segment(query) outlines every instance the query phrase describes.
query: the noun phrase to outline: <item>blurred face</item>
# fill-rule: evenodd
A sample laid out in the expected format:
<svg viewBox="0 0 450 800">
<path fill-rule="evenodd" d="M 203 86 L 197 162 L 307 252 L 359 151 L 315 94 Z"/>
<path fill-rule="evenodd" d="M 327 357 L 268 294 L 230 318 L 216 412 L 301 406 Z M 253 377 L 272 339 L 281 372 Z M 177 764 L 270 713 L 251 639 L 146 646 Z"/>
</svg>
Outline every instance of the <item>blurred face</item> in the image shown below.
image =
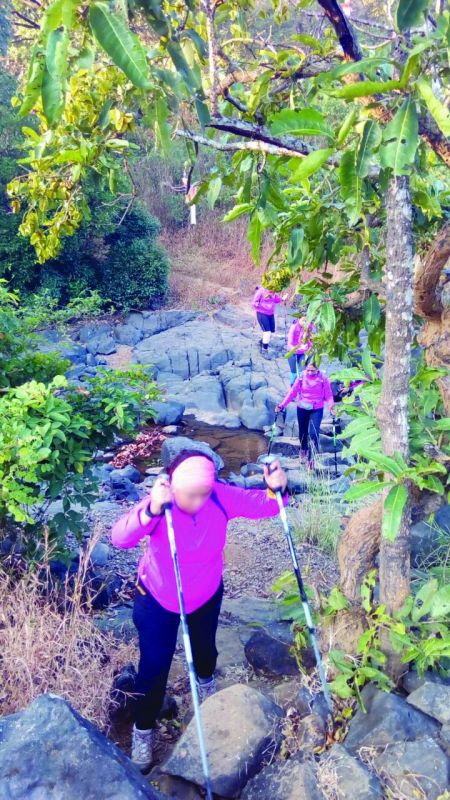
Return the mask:
<svg viewBox="0 0 450 800">
<path fill-rule="evenodd" d="M 309 364 L 306 368 L 305 370 L 307 374 L 308 375 L 312 377 L 318 373 L 318 368 L 313 364 Z"/>
<path fill-rule="evenodd" d="M 184 489 L 178 488 L 173 490 L 175 501 L 178 507 L 185 512 L 191 514 L 195 514 L 199 511 L 209 498 L 212 492 L 211 487 L 199 487 L 194 489 Z"/>
</svg>

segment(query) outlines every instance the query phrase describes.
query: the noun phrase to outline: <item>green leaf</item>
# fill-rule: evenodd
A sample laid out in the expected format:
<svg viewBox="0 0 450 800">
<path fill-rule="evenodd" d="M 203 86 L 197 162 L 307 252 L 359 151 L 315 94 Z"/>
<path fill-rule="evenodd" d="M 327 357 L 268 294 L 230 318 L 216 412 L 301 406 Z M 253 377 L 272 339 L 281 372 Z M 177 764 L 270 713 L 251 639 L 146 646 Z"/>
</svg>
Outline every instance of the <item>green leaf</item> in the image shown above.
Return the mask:
<svg viewBox="0 0 450 800">
<path fill-rule="evenodd" d="M 198 91 L 201 87 L 192 70 L 191 70 L 183 52 L 179 44 L 174 41 L 169 41 L 167 44 L 167 50 L 175 67 L 186 83 L 189 88 L 194 91 Z"/>
<path fill-rule="evenodd" d="M 441 587 L 437 592 L 433 600 L 431 611 L 431 615 L 434 619 L 442 617 L 447 617 L 450 613 L 450 583 Z"/>
<path fill-rule="evenodd" d="M 364 458 L 370 463 L 372 463 L 384 470 L 385 472 L 389 473 L 398 478 L 402 474 L 403 470 L 394 459 L 376 451 L 368 450 L 359 450 L 359 455 Z"/>
<path fill-rule="evenodd" d="M 170 127 L 167 122 L 168 114 L 168 109 L 166 99 L 163 97 L 159 97 L 156 102 L 155 107 L 155 125 L 157 137 L 157 141 L 161 148 L 164 154 L 168 154 L 170 150 Z"/>
<path fill-rule="evenodd" d="M 376 378 L 376 372 L 372 360 L 371 354 L 369 349 L 365 348 L 362 352 L 361 359 L 361 363 L 365 373 L 373 380 L 377 379 Z"/>
<path fill-rule="evenodd" d="M 24 98 L 21 106 L 19 112 L 20 117 L 26 116 L 30 112 L 34 106 L 41 93 L 42 84 L 45 68 L 45 54 L 43 50 L 40 46 L 35 46 L 31 58 L 25 89 Z"/>
<path fill-rule="evenodd" d="M 392 169 L 394 175 L 406 175 L 414 161 L 418 143 L 418 121 L 416 108 L 414 100 L 409 96 L 404 102 L 386 128 L 383 135 L 383 143 L 380 149 L 380 162 L 382 167 Z"/>
<path fill-rule="evenodd" d="M 294 228 L 291 232 L 288 250 L 288 262 L 291 266 L 296 267 L 301 263 L 303 251 L 304 236 L 304 232 L 303 228 Z"/>
<path fill-rule="evenodd" d="M 341 186 L 341 194 L 345 202 L 349 217 L 349 221 L 352 225 L 356 223 L 361 215 L 362 199 L 362 190 L 363 180 L 357 175 L 356 168 L 356 150 L 348 150 L 343 153 L 340 161 L 338 174 Z"/>
<path fill-rule="evenodd" d="M 381 315 L 381 311 L 379 302 L 376 294 L 372 293 L 368 299 L 363 303 L 363 309 L 364 323 L 367 330 L 371 328 L 376 327 L 379 323 Z"/>
<path fill-rule="evenodd" d="M 309 108 L 298 111 L 285 108 L 271 117 L 271 129 L 274 134 L 288 133 L 299 136 L 325 136 L 331 140 L 335 138 L 332 130 L 321 113 L 314 109 Z"/>
<path fill-rule="evenodd" d="M 106 3 L 98 2 L 90 6 L 89 15 L 89 21 L 94 35 L 101 46 L 110 57 L 115 65 L 119 67 L 134 85 L 142 89 L 150 88 L 146 55 L 145 51 L 139 39 L 129 28 L 122 17 L 112 12 Z"/>
<path fill-rule="evenodd" d="M 229 222 L 235 219 L 244 214 L 251 212 L 253 209 L 253 204 L 249 203 L 242 203 L 244 204 L 239 204 L 234 207 L 231 211 L 226 214 L 223 219 L 224 222 Z"/>
<path fill-rule="evenodd" d="M 396 19 L 397 27 L 399 31 L 403 31 L 419 25 L 423 22 L 423 15 L 428 7 L 429 0 L 399 0 L 399 4 L 397 8 Z"/>
<path fill-rule="evenodd" d="M 297 183 L 302 181 L 320 169 L 334 152 L 334 148 L 326 148 L 313 151 L 302 160 L 289 179 L 289 183 Z"/>
<path fill-rule="evenodd" d="M 362 178 L 367 176 L 371 165 L 371 157 L 373 152 L 379 145 L 381 141 L 381 131 L 377 122 L 370 120 L 365 123 L 362 138 L 356 154 L 356 173 L 358 177 Z"/>
<path fill-rule="evenodd" d="M 436 593 L 438 589 L 438 582 L 435 578 L 426 582 L 415 596 L 411 614 L 412 622 L 418 622 L 430 613 Z"/>
<path fill-rule="evenodd" d="M 388 80 L 383 82 L 373 81 L 362 81 L 355 83 L 349 84 L 341 88 L 329 92 L 332 96 L 344 99 L 351 99 L 378 94 L 388 93 L 394 90 L 403 88 L 400 80 Z"/>
<path fill-rule="evenodd" d="M 422 77 L 416 81 L 416 86 L 430 113 L 434 118 L 441 131 L 445 136 L 450 137 L 450 114 L 448 110 L 435 95 L 434 91 L 429 81 Z"/>
<path fill-rule="evenodd" d="M 143 10 L 150 24 L 159 37 L 169 37 L 170 31 L 168 21 L 162 10 L 162 3 L 158 0 L 139 0 L 138 4 Z"/>
<path fill-rule="evenodd" d="M 218 198 L 222 187 L 222 179 L 219 177 L 215 177 L 210 181 L 207 196 L 208 204 L 211 209 L 213 209 Z"/>
<path fill-rule="evenodd" d="M 50 127 L 58 121 L 62 113 L 64 105 L 65 85 L 65 78 L 67 66 L 67 52 L 69 40 L 68 32 L 60 28 L 53 31 L 49 34 L 47 42 L 45 66 L 42 83 L 42 100 L 43 110 Z"/>
<path fill-rule="evenodd" d="M 342 64 L 326 72 L 320 73 L 319 77 L 322 82 L 329 80 L 333 80 L 349 74 L 356 73 L 365 74 L 367 71 L 386 64 L 396 65 L 396 62 L 390 58 L 381 56 L 382 57 L 370 57 L 354 62 Z"/>
<path fill-rule="evenodd" d="M 329 301 L 322 304 L 320 311 L 318 323 L 323 329 L 327 333 L 331 333 L 335 329 L 336 323 L 336 316 L 333 304 Z"/>
<path fill-rule="evenodd" d="M 256 211 L 251 218 L 248 229 L 247 239 L 251 244 L 251 254 L 255 264 L 259 264 L 260 259 L 261 237 L 262 227 L 260 219 Z"/>
<path fill-rule="evenodd" d="M 337 138 L 337 144 L 339 145 L 343 144 L 354 125 L 358 117 L 358 111 L 356 108 L 352 108 L 345 118 L 338 133 Z"/>
<path fill-rule="evenodd" d="M 344 495 L 344 499 L 350 502 L 358 500 L 368 495 L 379 491 L 389 486 L 392 486 L 392 482 L 388 481 L 366 481 L 368 482 L 357 483 L 350 487 Z"/>
<path fill-rule="evenodd" d="M 354 695 L 353 689 L 349 686 L 347 682 L 348 678 L 344 675 L 338 675 L 335 679 L 328 684 L 331 692 L 339 697 L 343 699 L 348 699 Z"/>
<path fill-rule="evenodd" d="M 392 487 L 387 496 L 384 503 L 384 507 L 382 525 L 382 536 L 393 543 L 397 535 L 400 525 L 404 509 L 408 499 L 408 489 L 402 484 Z"/>
</svg>

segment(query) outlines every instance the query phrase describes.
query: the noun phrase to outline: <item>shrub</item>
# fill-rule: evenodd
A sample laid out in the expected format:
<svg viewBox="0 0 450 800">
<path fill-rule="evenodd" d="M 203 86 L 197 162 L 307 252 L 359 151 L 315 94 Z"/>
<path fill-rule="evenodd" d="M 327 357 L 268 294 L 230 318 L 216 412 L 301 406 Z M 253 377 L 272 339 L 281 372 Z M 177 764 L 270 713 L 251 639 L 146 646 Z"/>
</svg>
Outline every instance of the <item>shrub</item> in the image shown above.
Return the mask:
<svg viewBox="0 0 450 800">
<path fill-rule="evenodd" d="M 166 253 L 157 243 L 150 246 L 144 237 L 127 242 L 118 241 L 111 251 L 110 256 L 104 267 L 102 278 L 102 290 L 104 295 L 113 298 L 115 304 L 122 309 L 129 310 L 133 308 L 149 308 L 161 305 L 167 292 L 167 279 L 169 268 L 169 263 Z"/>
</svg>

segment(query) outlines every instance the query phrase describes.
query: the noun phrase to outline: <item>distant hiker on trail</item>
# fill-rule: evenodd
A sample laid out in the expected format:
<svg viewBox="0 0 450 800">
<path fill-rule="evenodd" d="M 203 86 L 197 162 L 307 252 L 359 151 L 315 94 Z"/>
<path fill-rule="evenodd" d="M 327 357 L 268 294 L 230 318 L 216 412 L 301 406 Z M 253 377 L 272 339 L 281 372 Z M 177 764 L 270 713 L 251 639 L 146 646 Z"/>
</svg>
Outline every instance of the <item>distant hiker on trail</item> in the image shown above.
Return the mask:
<svg viewBox="0 0 450 800">
<path fill-rule="evenodd" d="M 256 288 L 252 303 L 252 307 L 256 312 L 256 317 L 259 325 L 262 331 L 262 338 L 260 342 L 261 351 L 265 358 L 268 354 L 268 349 L 271 337 L 271 334 L 275 332 L 275 305 L 285 301 L 288 295 L 280 296 L 261 286 Z"/>
<path fill-rule="evenodd" d="M 299 377 L 302 364 L 306 354 L 312 347 L 312 341 L 313 327 L 312 323 L 308 324 L 306 317 L 302 317 L 294 320 L 294 321 L 289 329 L 287 341 L 287 351 L 288 353 L 295 349 L 295 353 L 292 353 L 288 358 L 288 362 L 290 369 L 290 382 L 292 386 L 297 377 Z"/>
<path fill-rule="evenodd" d="M 333 416 L 335 413 L 333 396 L 330 382 L 327 376 L 320 371 L 312 359 L 307 364 L 301 376 L 297 378 L 285 398 L 276 408 L 276 412 L 283 410 L 291 401 L 296 400 L 300 445 L 300 459 L 307 460 L 308 468 L 312 469 L 314 465 L 314 457 L 319 451 L 319 434 L 325 406 Z"/>
<path fill-rule="evenodd" d="M 134 603 L 133 620 L 138 631 L 140 656 L 135 692 L 139 695 L 135 703 L 132 751 L 132 759 L 144 772 L 152 763 L 153 731 L 163 703 L 169 671 L 175 650 L 180 619 L 176 581 L 169 543 L 164 506 L 171 502 L 174 529 L 198 689 L 201 701 L 216 690 L 214 674 L 218 654 L 215 641 L 223 592 L 223 558 L 228 520 L 239 517 L 256 520 L 276 516 L 280 510 L 273 490 L 281 488 L 287 504 L 287 478 L 278 461 L 263 470 L 268 490 L 247 490 L 218 481 L 213 460 L 200 451 L 182 451 L 171 464 L 168 477 L 158 477 L 150 493 L 116 522 L 112 530 L 111 540 L 114 545 L 123 548 L 135 547 L 148 536 L 146 549 L 139 562 Z"/>
</svg>

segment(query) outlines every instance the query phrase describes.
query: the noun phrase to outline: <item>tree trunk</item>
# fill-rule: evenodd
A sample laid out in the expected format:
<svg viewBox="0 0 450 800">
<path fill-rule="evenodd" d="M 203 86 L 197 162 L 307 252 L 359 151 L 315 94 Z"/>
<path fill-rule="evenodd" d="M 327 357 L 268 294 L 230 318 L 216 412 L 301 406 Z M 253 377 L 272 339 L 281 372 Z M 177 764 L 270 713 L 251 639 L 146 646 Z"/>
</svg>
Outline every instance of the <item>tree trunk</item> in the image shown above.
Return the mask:
<svg viewBox="0 0 450 800">
<path fill-rule="evenodd" d="M 377 416 L 381 434 L 383 452 L 389 456 L 399 452 L 406 461 L 409 457 L 409 416 L 408 405 L 412 338 L 413 334 L 412 318 L 413 308 L 413 259 L 411 217 L 412 213 L 408 176 L 391 177 L 387 193 L 387 226 L 385 279 L 386 301 L 386 323 L 385 356 L 381 396 Z M 389 614 L 401 608 L 410 591 L 410 530 L 411 514 L 409 500 L 404 510 L 396 539 L 393 543 L 382 537 L 380 547 L 380 600 Z M 388 659 L 388 670 L 394 680 L 398 680 L 402 671 L 402 666 L 387 637 L 383 643 Z"/>
<path fill-rule="evenodd" d="M 340 574 L 340 586 L 346 597 L 352 605 L 359 605 L 361 601 L 361 585 L 365 576 L 375 565 L 375 557 L 379 551 L 382 510 L 382 500 L 377 500 L 369 506 L 359 509 L 349 519 L 338 544 L 337 551 Z"/>
</svg>

